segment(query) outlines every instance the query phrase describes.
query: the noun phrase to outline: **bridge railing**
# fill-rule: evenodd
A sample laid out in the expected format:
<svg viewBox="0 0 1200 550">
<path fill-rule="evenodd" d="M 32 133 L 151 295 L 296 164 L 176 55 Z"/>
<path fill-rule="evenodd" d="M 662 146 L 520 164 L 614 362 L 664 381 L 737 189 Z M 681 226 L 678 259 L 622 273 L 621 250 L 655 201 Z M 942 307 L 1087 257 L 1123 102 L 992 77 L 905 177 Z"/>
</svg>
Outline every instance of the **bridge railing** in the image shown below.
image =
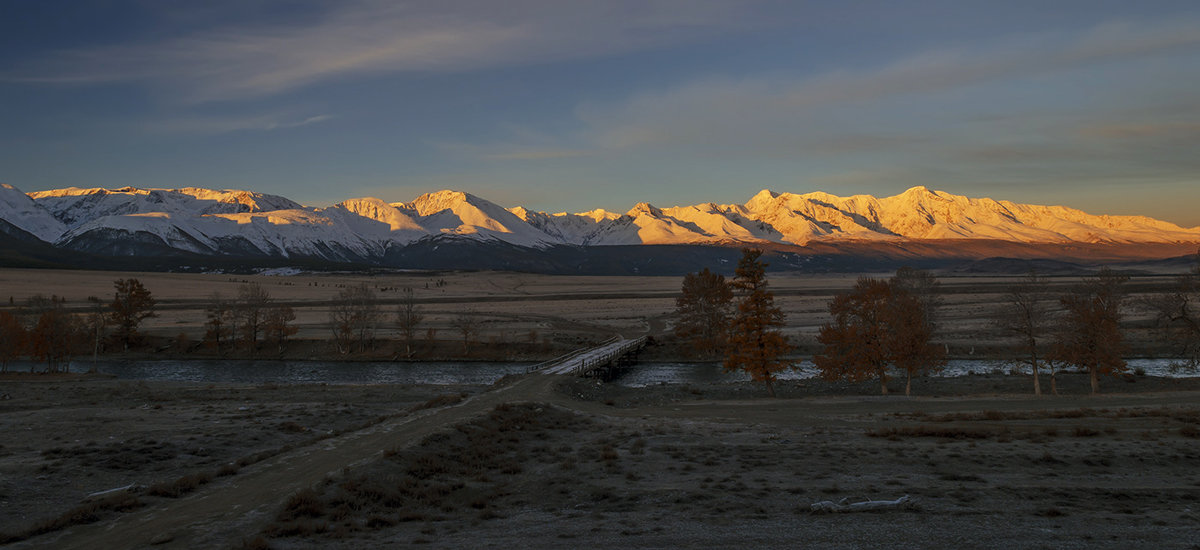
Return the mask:
<svg viewBox="0 0 1200 550">
<path fill-rule="evenodd" d="M 575 375 L 582 376 L 599 367 L 606 365 L 616 359 L 626 354 L 633 349 L 639 348 L 645 344 L 646 340 L 645 335 L 637 338 L 623 342 L 621 345 L 599 356 L 581 361 L 575 371 Z"/>
<path fill-rule="evenodd" d="M 607 340 L 596 346 L 577 349 L 556 358 L 530 366 L 527 370 L 528 374 L 553 365 L 564 363 L 598 347 L 610 345 L 621 340 L 621 336 L 615 336 Z"/>
</svg>

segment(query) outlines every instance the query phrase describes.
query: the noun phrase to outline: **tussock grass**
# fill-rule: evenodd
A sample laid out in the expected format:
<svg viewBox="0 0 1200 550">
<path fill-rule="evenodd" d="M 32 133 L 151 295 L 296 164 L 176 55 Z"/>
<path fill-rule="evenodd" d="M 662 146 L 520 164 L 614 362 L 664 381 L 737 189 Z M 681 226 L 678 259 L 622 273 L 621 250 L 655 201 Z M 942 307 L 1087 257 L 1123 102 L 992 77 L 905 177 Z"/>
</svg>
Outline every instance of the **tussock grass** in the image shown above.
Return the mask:
<svg viewBox="0 0 1200 550">
<path fill-rule="evenodd" d="M 933 414 L 924 412 L 894 413 L 896 417 L 914 419 L 929 422 L 1009 421 L 1016 420 L 1073 419 L 1080 418 L 1169 418 L 1189 424 L 1200 424 L 1200 408 L 1175 408 L 1171 407 L 1153 408 L 1094 409 L 1085 407 L 1077 409 L 1022 411 L 988 411 Z"/>
<path fill-rule="evenodd" d="M 493 409 L 487 416 L 429 436 L 415 447 L 385 450 L 383 459 L 336 480 L 330 480 L 318 487 L 301 491 L 291 496 L 263 534 L 270 537 L 321 535 L 338 538 L 360 531 L 379 529 L 403 523 L 441 521 L 451 514 L 471 513 L 473 518 L 483 521 L 503 517 L 493 504 L 510 493 L 509 480 L 525 471 L 523 464 L 531 460 L 530 452 L 536 454 L 540 462 L 551 464 L 559 462 L 559 455 L 552 446 L 530 442 L 542 442 L 549 431 L 579 431 L 591 422 L 571 413 L 536 404 L 502 404 Z M 611 456 L 604 456 L 599 445 L 594 451 L 597 459 L 612 462 L 620 459 L 613 445 L 605 445 Z M 433 399 L 430 403 L 452 403 L 462 399 L 463 393 Z"/>
<path fill-rule="evenodd" d="M 122 492 L 80 504 L 56 517 L 42 520 L 35 523 L 25 530 L 15 533 L 0 533 L 0 544 L 7 544 L 24 540 L 32 537 L 66 528 L 72 526 L 93 523 L 99 521 L 111 513 L 116 512 L 124 512 L 142 507 L 144 503 L 134 494 L 127 492 Z"/>
<path fill-rule="evenodd" d="M 173 481 L 169 482 L 156 483 L 148 488 L 147 493 L 151 496 L 157 496 L 171 498 L 176 498 L 191 493 L 201 486 L 211 482 L 214 477 L 212 473 L 206 472 L 200 472 L 183 476 Z"/>
</svg>

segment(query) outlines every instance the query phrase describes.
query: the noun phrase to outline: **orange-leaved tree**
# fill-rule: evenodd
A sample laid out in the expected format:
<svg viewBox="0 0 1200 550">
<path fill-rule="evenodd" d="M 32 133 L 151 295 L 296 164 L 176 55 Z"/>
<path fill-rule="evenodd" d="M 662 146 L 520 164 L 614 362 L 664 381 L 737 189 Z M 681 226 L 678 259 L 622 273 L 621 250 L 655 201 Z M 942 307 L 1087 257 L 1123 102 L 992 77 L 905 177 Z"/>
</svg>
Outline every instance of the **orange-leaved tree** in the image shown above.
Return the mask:
<svg viewBox="0 0 1200 550">
<path fill-rule="evenodd" d="M 8 363 L 19 358 L 25 351 L 27 344 L 27 332 L 17 317 L 7 311 L 0 311 L 0 372 L 7 371 Z"/>
<path fill-rule="evenodd" d="M 690 344 L 691 348 L 703 355 L 715 356 L 724 350 L 728 334 L 730 310 L 734 292 L 723 275 L 717 274 L 706 268 L 698 272 L 685 275 L 681 289 L 681 294 L 676 301 L 676 313 L 678 319 L 675 325 L 675 335 Z"/>
<path fill-rule="evenodd" d="M 738 299 L 736 311 L 730 325 L 728 346 L 724 367 L 726 371 L 742 370 L 748 373 L 754 381 L 764 382 L 771 397 L 775 396 L 773 385 L 776 373 L 791 366 L 789 362 L 780 358 L 790 350 L 787 338 L 777 329 L 785 325 L 783 311 L 775 305 L 773 293 L 768 290 L 765 272 L 766 263 L 760 261 L 762 250 L 746 248 L 739 262 L 731 286 Z"/>
<path fill-rule="evenodd" d="M 822 353 L 812 358 L 824 379 L 831 380 L 843 379 L 855 382 L 876 378 L 880 380 L 883 394 L 887 394 L 887 376 L 888 358 L 885 340 L 887 336 L 883 317 L 891 291 L 890 287 L 886 281 L 862 276 L 857 282 L 853 290 L 835 295 L 828 308 L 834 319 L 820 328 L 818 340 L 824 347 Z"/>
<path fill-rule="evenodd" d="M 136 278 L 114 280 L 114 301 L 110 303 L 112 323 L 117 327 L 117 336 L 123 343 L 126 350 L 139 339 L 138 327 L 144 319 L 156 316 L 153 310 L 156 303 L 149 290 Z"/>
<path fill-rule="evenodd" d="M 893 366 L 905 372 L 907 378 L 905 392 L 909 396 L 913 377 L 944 365 L 944 348 L 931 343 L 933 332 L 931 321 L 932 315 L 926 312 L 927 302 L 911 292 L 903 282 L 895 279 L 890 281 L 864 277 L 859 279 L 852 290 L 835 295 L 828 308 L 834 319 L 821 327 L 818 339 L 824 351 L 813 359 L 823 378 L 830 380 L 842 379 L 856 382 L 876 378 L 880 381 L 882 394 L 887 394 L 888 368 Z"/>
</svg>

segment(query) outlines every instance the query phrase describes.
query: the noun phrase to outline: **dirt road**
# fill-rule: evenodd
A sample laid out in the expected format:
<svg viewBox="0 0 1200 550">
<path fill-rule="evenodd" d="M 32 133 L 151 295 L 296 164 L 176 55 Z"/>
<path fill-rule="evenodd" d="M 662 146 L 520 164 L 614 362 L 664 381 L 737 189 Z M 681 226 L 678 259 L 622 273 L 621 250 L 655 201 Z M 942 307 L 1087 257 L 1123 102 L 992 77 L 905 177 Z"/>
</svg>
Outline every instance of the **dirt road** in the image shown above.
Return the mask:
<svg viewBox="0 0 1200 550">
<path fill-rule="evenodd" d="M 454 406 L 420 412 L 386 421 L 364 430 L 324 440 L 314 445 L 297 449 L 244 469 L 236 476 L 220 479 L 183 498 L 119 516 L 115 520 L 74 527 L 15 544 L 14 548 L 59 548 L 63 549 L 138 548 L 153 545 L 163 548 L 199 548 L 230 547 L 270 519 L 281 502 L 297 490 L 314 485 L 327 476 L 378 457 L 387 449 L 414 443 L 439 430 L 468 420 L 491 409 L 500 403 L 536 400 L 551 394 L 558 377 L 537 375 L 524 377 L 516 383 L 474 396 Z"/>
</svg>

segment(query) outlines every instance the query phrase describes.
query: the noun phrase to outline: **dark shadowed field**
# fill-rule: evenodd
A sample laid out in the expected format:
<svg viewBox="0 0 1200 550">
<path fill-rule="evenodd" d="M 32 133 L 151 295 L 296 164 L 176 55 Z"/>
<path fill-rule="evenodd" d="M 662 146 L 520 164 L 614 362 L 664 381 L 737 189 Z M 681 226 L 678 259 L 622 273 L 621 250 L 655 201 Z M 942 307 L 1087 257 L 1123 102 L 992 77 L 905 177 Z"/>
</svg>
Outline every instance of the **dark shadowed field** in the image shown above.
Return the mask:
<svg viewBox="0 0 1200 550">
<path fill-rule="evenodd" d="M 780 399 L 765 399 L 760 387 L 743 384 L 632 389 L 534 374 L 503 381 L 496 387 L 299 386 L 217 387 L 91 379 L 68 381 L 6 381 L 2 384 L 0 458 L 3 531 L 22 539 L 14 547 L 136 547 L 135 540 L 170 547 L 352 548 L 416 544 L 432 547 L 561 547 L 569 545 L 650 547 L 814 544 L 833 547 L 1194 547 L 1200 516 L 1200 390 L 1195 379 L 1108 381 L 1111 394 L 1087 397 L 1084 377 L 1068 374 L 1060 382 L 1066 396 L 1037 398 L 1022 394 L 1024 377 L 977 376 L 931 381 L 925 397 L 878 397 L 862 389 L 815 382 L 783 384 Z M 814 501 L 893 500 L 908 494 L 911 505 L 879 512 L 822 515 L 809 512 Z M 133 484 L 134 489 L 87 499 L 88 494 Z"/>
</svg>

